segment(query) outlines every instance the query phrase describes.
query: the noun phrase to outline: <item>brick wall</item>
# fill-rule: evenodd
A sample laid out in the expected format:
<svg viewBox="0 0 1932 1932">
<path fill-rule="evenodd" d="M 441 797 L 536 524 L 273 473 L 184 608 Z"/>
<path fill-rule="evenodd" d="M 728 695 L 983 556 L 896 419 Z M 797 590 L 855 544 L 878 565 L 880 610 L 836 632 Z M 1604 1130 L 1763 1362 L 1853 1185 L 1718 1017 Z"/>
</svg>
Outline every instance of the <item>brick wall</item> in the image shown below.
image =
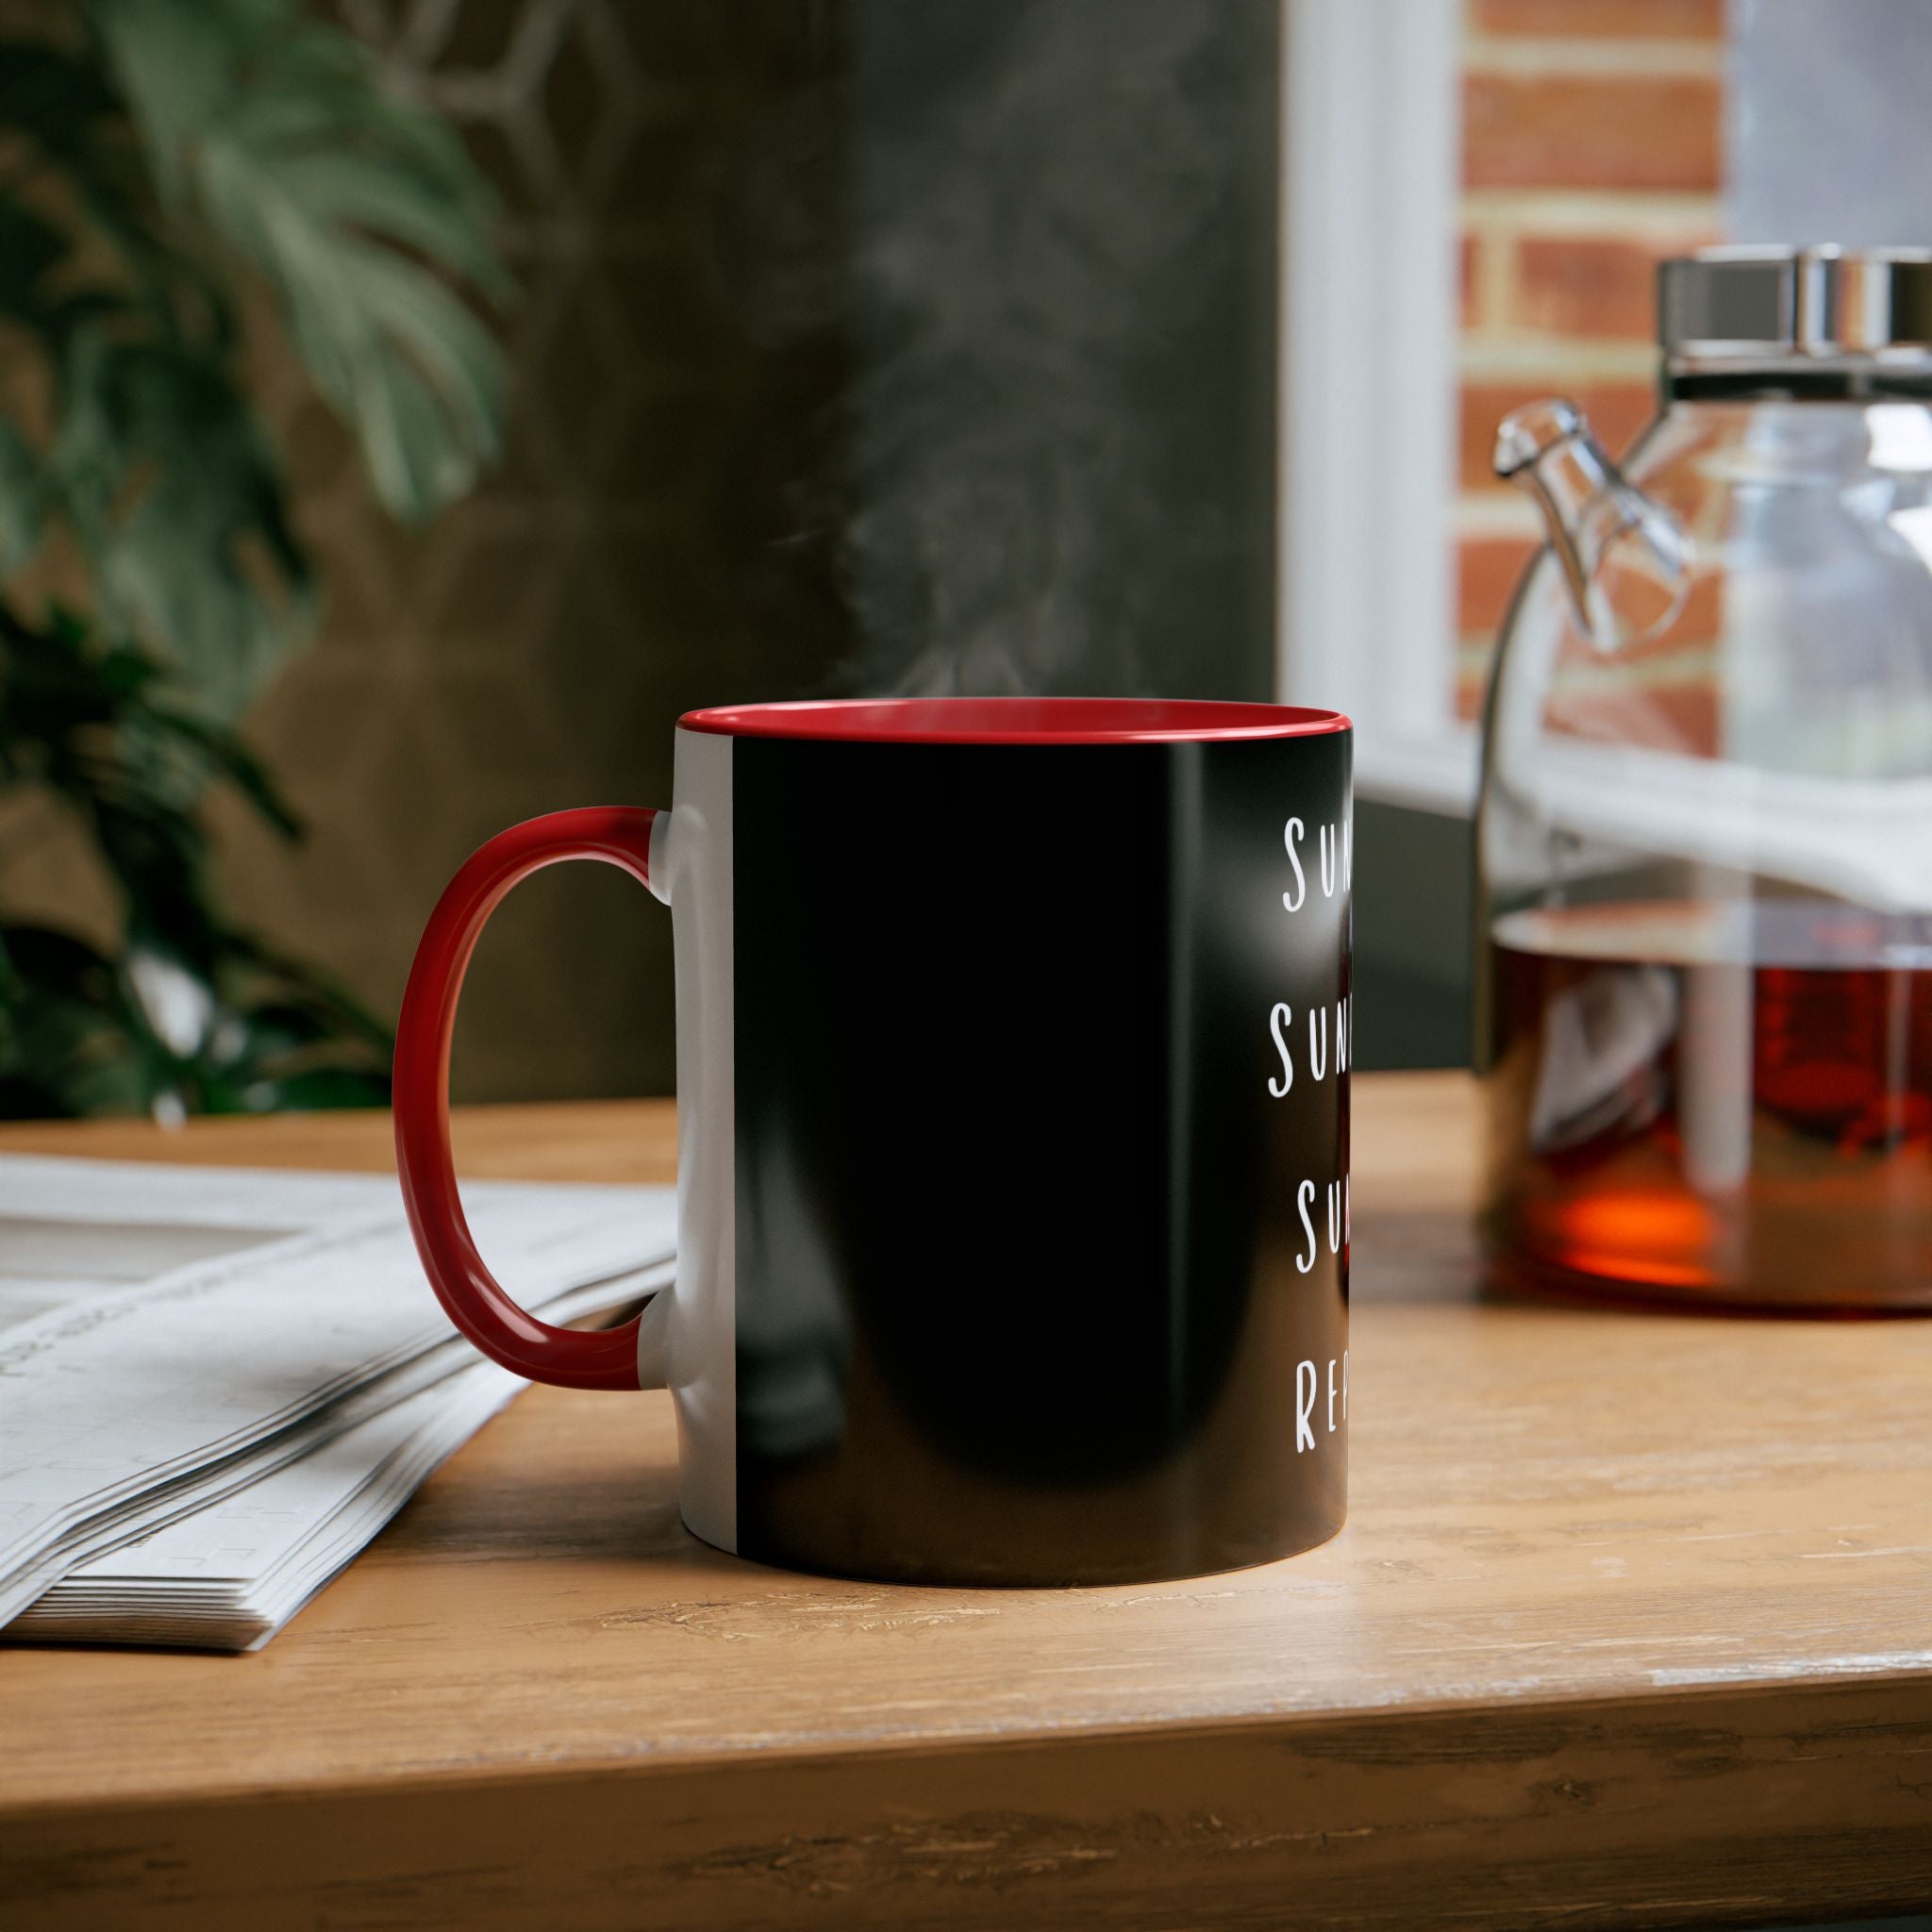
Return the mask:
<svg viewBox="0 0 1932 1932">
<path fill-rule="evenodd" d="M 1657 258 L 1719 241 L 1724 34 L 1724 0 L 1465 0 L 1460 474 L 1455 525 L 1458 554 L 1457 710 L 1476 715 L 1497 625 L 1539 532 L 1528 501 L 1492 478 L 1489 458 L 1497 419 L 1519 402 L 1550 392 L 1568 393 L 1589 411 L 1607 446 L 1620 450 L 1654 411 L 1653 278 Z"/>
</svg>

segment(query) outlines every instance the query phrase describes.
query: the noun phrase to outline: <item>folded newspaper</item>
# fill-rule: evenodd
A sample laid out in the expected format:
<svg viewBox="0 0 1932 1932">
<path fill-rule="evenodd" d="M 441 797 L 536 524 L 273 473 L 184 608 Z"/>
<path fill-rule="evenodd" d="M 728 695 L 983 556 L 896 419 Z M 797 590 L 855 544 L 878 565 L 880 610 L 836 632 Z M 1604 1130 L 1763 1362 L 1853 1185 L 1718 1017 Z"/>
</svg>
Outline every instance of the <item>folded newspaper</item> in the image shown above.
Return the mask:
<svg viewBox="0 0 1932 1932">
<path fill-rule="evenodd" d="M 523 1386 L 456 1335 L 422 1278 L 393 1179 L 5 1156 L 0 1174 L 0 1639 L 258 1648 L 365 1544 L 432 1470 Z M 554 1323 L 605 1315 L 668 1284 L 675 1246 L 673 1190 L 499 1183 L 465 1186 L 463 1198 L 478 1242 L 512 1294 Z"/>
</svg>

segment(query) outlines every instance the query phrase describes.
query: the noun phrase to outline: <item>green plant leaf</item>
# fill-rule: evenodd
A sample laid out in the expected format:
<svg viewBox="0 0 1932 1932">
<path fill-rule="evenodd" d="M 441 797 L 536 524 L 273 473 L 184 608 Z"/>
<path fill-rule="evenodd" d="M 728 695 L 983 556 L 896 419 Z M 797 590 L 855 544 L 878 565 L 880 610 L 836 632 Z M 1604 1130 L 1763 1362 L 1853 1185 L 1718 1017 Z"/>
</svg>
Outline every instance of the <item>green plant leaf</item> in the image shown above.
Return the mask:
<svg viewBox="0 0 1932 1932">
<path fill-rule="evenodd" d="M 319 388 L 350 421 L 373 484 L 385 508 L 405 520 L 422 520 L 464 493 L 499 456 L 506 404 L 501 349 L 462 303 L 408 258 L 336 225 L 344 208 L 318 208 L 266 194 L 258 158 L 222 140 L 209 142 L 203 170 L 210 207 L 223 217 L 229 233 L 253 250 L 280 292 L 294 341 Z M 443 220 L 435 199 L 416 194 L 418 225 L 425 228 Z M 408 181 L 397 179 L 395 195 L 409 193 Z M 353 192 L 346 207 L 367 206 Z"/>
<path fill-rule="evenodd" d="M 87 555 L 108 624 L 176 664 L 211 715 L 237 716 L 311 625 L 314 603 L 306 560 L 288 525 L 273 457 L 240 395 L 213 357 L 162 340 L 124 345 L 91 331 L 77 340 L 67 386 L 71 400 L 50 461 Z"/>
<path fill-rule="evenodd" d="M 50 271 L 69 256 L 69 240 L 58 228 L 17 201 L 0 199 L 0 315 L 41 327 L 50 306 L 43 283 Z"/>
<path fill-rule="evenodd" d="M 0 917 L 0 1114 L 380 1104 L 389 1094 L 389 1028 L 340 986 L 230 923 L 214 890 L 201 797 L 211 782 L 227 787 L 281 833 L 295 834 L 294 815 L 230 722 L 312 624 L 314 591 L 287 511 L 277 460 L 244 392 L 235 282 L 252 270 L 272 291 L 313 383 L 353 429 L 378 497 L 399 516 L 425 516 L 463 492 L 499 451 L 505 406 L 503 356 L 469 298 L 505 299 L 510 288 L 492 240 L 493 203 L 454 130 L 432 112 L 387 89 L 366 50 L 299 0 L 70 0 L 0 38 L 0 316 L 43 358 L 53 416 L 49 432 L 0 418 L 0 576 L 14 577 L 57 530 L 75 541 L 88 578 L 85 612 L 52 605 L 33 620 L 0 591 L 0 787 L 34 787 L 74 814 L 122 903 L 122 934 L 109 948 Z"/>
<path fill-rule="evenodd" d="M 427 111 L 386 91 L 365 52 L 339 33 L 308 24 L 290 0 L 86 0 L 145 138 L 164 195 L 192 208 L 276 289 L 294 341 L 318 387 L 352 425 L 377 495 L 393 515 L 418 521 L 456 499 L 499 457 L 506 403 L 502 351 L 441 278 L 458 277 L 488 296 L 506 294 L 509 283 L 491 238 L 493 205 L 449 129 Z"/>
<path fill-rule="evenodd" d="M 98 64 L 42 41 L 11 37 L 0 41 L 0 125 L 29 138 L 48 155 L 74 158 L 83 155 L 94 133 L 94 124 L 116 115 L 119 104 Z"/>
<path fill-rule="evenodd" d="M 388 1106 L 391 1082 L 380 1070 L 320 1067 L 251 1080 L 240 1088 L 240 1106 L 230 1110 L 254 1112 L 300 1111 Z"/>
<path fill-rule="evenodd" d="M 0 254 L 1 272 L 18 284 L 56 265 L 22 246 L 29 240 L 28 224 L 55 215 L 62 266 L 71 277 L 77 256 L 88 263 L 85 286 L 63 288 L 57 296 L 36 291 L 32 302 L 8 304 L 8 313 L 55 337 L 107 306 L 152 311 L 181 326 L 187 315 L 223 341 L 232 330 L 225 298 L 203 267 L 166 238 L 141 145 L 98 58 L 16 37 L 0 42 L 0 127 L 25 145 L 14 192 L 5 200 L 12 228 Z M 80 248 L 90 225 L 108 245 L 110 262 L 96 248 Z M 57 178 L 65 194 L 39 193 L 49 177 Z"/>
<path fill-rule="evenodd" d="M 212 773 L 232 784 L 270 825 L 291 840 L 301 836 L 302 824 L 261 763 L 239 738 L 204 719 L 165 706 L 157 706 L 150 715 L 153 725 L 158 728 L 163 740 L 194 747 Z"/>
<path fill-rule="evenodd" d="M 176 201 L 184 194 L 195 137 L 215 119 L 235 85 L 234 65 L 281 8 L 249 0 L 188 0 L 188 4 L 154 4 L 154 0 L 86 0 L 85 10 L 106 47 L 121 91 L 135 109 L 157 181 L 164 198 Z"/>
<path fill-rule="evenodd" d="M 9 575 L 25 567 L 38 548 L 45 507 L 45 488 L 37 456 L 12 424 L 0 417 L 0 575 Z"/>
<path fill-rule="evenodd" d="M 0 924 L 0 1118 L 129 1112 L 142 1107 L 146 1091 L 142 1073 L 142 1052 L 129 1028 L 113 963 L 75 936 L 33 924 Z"/>
</svg>

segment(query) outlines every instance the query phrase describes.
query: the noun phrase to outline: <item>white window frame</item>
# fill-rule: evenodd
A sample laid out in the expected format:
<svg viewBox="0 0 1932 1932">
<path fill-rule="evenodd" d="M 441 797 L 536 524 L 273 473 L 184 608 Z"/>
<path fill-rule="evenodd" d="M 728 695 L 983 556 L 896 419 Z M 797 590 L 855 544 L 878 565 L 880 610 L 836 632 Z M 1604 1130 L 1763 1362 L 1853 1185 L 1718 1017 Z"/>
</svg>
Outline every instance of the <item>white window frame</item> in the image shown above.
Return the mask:
<svg viewBox="0 0 1932 1932">
<path fill-rule="evenodd" d="M 1281 700 L 1341 708 L 1356 722 L 1355 783 L 1360 796 L 1450 813 L 1473 810 L 1477 771 L 1477 733 L 1455 717 L 1454 540 L 1460 123 L 1461 0 L 1283 0 L 1281 321 L 1276 687 Z"/>
</svg>

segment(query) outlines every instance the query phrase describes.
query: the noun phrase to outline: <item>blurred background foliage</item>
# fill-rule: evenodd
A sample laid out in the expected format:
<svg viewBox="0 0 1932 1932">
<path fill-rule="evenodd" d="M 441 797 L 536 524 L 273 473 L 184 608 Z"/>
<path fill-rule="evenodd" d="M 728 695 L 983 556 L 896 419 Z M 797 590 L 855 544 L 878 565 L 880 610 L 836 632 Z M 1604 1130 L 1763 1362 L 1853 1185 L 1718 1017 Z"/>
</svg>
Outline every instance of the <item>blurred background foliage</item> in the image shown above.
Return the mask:
<svg viewBox="0 0 1932 1932">
<path fill-rule="evenodd" d="M 493 201 L 454 131 L 431 110 L 386 88 L 361 44 L 294 0 L 69 0 L 8 12 L 0 44 L 0 793 L 35 789 L 78 824 L 115 892 L 120 930 L 113 945 L 7 915 L 8 849 L 0 843 L 0 1114 L 258 1109 L 381 1102 L 389 1086 L 387 1028 L 341 989 L 230 920 L 213 880 L 202 808 L 212 788 L 226 788 L 285 836 L 300 828 L 237 730 L 238 719 L 314 628 L 322 587 L 292 525 L 280 462 L 248 393 L 248 341 L 258 324 L 278 326 L 314 390 L 350 431 L 373 492 L 392 518 L 420 523 L 467 492 L 499 452 L 505 404 L 504 358 L 471 300 L 502 305 L 511 292 L 493 241 Z"/>
</svg>

